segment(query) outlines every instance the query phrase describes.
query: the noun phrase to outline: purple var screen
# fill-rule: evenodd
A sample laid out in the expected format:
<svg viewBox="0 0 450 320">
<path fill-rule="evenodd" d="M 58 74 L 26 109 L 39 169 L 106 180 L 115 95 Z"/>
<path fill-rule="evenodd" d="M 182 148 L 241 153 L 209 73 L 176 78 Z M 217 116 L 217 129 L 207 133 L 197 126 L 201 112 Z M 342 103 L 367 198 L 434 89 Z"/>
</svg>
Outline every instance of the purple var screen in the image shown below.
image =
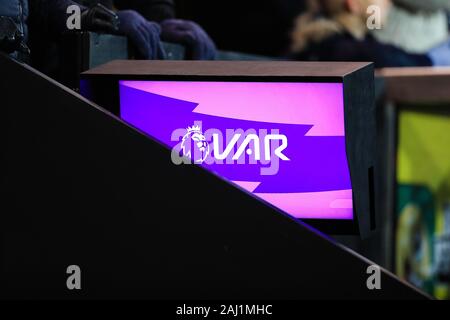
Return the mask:
<svg viewBox="0 0 450 320">
<path fill-rule="evenodd" d="M 346 155 L 344 115 L 343 83 L 227 82 L 173 81 L 120 81 L 120 113 L 123 120 L 172 148 L 172 157 L 167 161 L 174 161 L 174 165 L 180 165 L 180 159 L 189 159 L 191 163 L 199 165 L 229 180 L 294 217 L 305 219 L 326 219 L 353 220 L 352 191 L 349 168 Z"/>
</svg>

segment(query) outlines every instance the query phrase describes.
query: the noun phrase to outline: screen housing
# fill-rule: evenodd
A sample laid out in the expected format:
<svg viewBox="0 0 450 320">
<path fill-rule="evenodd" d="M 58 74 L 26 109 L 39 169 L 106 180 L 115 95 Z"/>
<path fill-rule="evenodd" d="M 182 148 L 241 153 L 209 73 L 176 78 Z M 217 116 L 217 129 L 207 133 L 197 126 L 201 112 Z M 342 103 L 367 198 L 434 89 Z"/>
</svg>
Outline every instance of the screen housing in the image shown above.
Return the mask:
<svg viewBox="0 0 450 320">
<path fill-rule="evenodd" d="M 114 61 L 103 66 L 98 67 L 83 73 L 80 89 L 83 95 L 102 106 L 108 106 L 107 109 L 116 115 L 120 115 L 119 81 L 170 81 L 235 82 L 272 82 L 325 83 L 342 83 L 344 88 L 344 111 L 346 139 L 346 148 L 353 190 L 354 219 L 350 221 L 346 220 L 331 220 L 309 219 L 302 220 L 313 227 L 327 234 L 358 234 L 363 238 L 368 237 L 376 228 L 374 172 L 375 160 L 375 119 L 374 74 L 373 63 L 317 62 L 229 62 L 217 61 L 213 62 L 193 61 Z"/>
</svg>

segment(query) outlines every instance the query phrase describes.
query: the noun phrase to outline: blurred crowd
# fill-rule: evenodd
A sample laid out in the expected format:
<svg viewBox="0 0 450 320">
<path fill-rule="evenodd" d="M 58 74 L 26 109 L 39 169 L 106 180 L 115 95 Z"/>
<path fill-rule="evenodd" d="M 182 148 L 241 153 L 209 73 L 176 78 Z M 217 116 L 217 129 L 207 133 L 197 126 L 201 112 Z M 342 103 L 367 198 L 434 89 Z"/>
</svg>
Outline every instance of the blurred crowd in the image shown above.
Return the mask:
<svg viewBox="0 0 450 320">
<path fill-rule="evenodd" d="M 166 59 L 162 41 L 183 45 L 186 50 L 186 59 L 199 60 L 217 60 L 217 48 L 263 55 L 278 59 L 310 61 L 373 61 L 377 67 L 428 66 L 450 66 L 450 48 L 448 14 L 450 10 L 450 0 L 269 0 L 251 1 L 161 0 L 1 0 L 0 5 L 0 49 L 17 59 L 25 61 L 45 71 L 58 61 L 58 42 L 62 35 L 72 32 L 89 31 L 126 36 L 134 50 L 134 59 Z M 67 9 L 75 4 L 80 8 L 80 30 L 69 30 L 67 22 L 72 12 Z"/>
<path fill-rule="evenodd" d="M 450 1 L 437 0 L 424 1 L 404 0 L 310 0 L 306 12 L 298 16 L 292 36 L 291 52 L 297 60 L 362 61 L 373 61 L 377 67 L 430 66 L 445 66 L 450 65 L 450 43 L 448 36 L 447 10 L 450 5 Z"/>
</svg>

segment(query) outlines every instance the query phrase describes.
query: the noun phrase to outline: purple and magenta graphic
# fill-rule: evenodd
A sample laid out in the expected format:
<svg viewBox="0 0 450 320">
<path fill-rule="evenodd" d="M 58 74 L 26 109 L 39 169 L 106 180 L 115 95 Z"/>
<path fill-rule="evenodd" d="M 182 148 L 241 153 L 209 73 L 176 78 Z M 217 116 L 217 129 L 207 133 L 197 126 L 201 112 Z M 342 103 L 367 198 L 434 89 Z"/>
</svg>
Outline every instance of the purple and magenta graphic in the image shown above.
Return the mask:
<svg viewBox="0 0 450 320">
<path fill-rule="evenodd" d="M 173 149 L 172 153 L 191 156 L 186 147 L 188 141 L 198 146 L 202 153 L 192 158 L 193 162 L 231 181 L 296 218 L 313 219 L 353 219 L 352 190 L 345 146 L 343 87 L 342 83 L 286 83 L 230 82 L 164 81 L 120 81 L 120 109 L 122 119 Z"/>
</svg>

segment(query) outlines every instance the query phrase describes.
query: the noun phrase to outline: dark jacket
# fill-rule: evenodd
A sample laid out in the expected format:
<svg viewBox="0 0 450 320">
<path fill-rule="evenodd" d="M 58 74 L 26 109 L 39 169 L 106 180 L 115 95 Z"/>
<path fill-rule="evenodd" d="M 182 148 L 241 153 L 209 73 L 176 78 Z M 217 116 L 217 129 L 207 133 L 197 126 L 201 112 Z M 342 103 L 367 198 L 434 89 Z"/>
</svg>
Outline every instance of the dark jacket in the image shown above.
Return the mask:
<svg viewBox="0 0 450 320">
<path fill-rule="evenodd" d="M 77 3 L 71 0 L 28 0 L 29 4 L 30 14 L 28 22 L 29 30 L 29 46 L 31 50 L 31 65 L 49 76 L 55 77 L 54 71 L 59 66 L 59 53 L 57 43 L 61 34 L 67 31 L 67 18 L 70 16 L 66 13 L 68 7 Z"/>
<path fill-rule="evenodd" d="M 153 21 L 160 22 L 166 19 L 170 19 L 175 18 L 175 5 L 173 0 L 75 0 L 78 2 L 88 7 L 93 5 L 97 3 L 100 3 L 111 9 L 114 7 L 120 10 L 134 10 L 138 12 L 148 20 Z"/>
<path fill-rule="evenodd" d="M 119 10 L 123 10 L 130 9 L 135 10 L 145 17 L 148 20 L 153 21 L 160 22 L 166 19 L 171 19 L 176 17 L 174 0 L 113 0 L 114 4 Z"/>
<path fill-rule="evenodd" d="M 50 33 L 50 35 L 58 35 L 67 30 L 66 24 L 68 16 L 67 9 L 70 5 L 79 4 L 71 0 L 29 0 L 30 12 L 30 18 L 29 25 L 33 27 L 38 32 Z"/>
<path fill-rule="evenodd" d="M 354 32 L 357 33 L 357 26 L 354 22 L 354 17 L 350 15 L 340 17 L 335 19 L 331 19 L 318 15 L 313 12 L 309 12 L 297 17 L 296 26 L 292 33 L 292 57 L 297 60 L 316 61 L 352 61 L 373 62 L 377 68 L 390 67 L 427 66 L 432 66 L 432 61 L 427 55 L 419 54 L 411 54 L 394 46 L 382 43 L 378 41 L 369 33 L 362 39 L 357 38 L 346 29 L 345 25 L 354 26 Z"/>
<path fill-rule="evenodd" d="M 410 54 L 394 46 L 380 43 L 373 37 L 369 35 L 363 40 L 357 40 L 348 33 L 339 33 L 328 37 L 320 42 L 310 44 L 305 49 L 300 52 L 296 53 L 292 56 L 295 60 L 318 61 L 365 61 L 374 62 L 376 68 L 393 67 L 426 66 L 432 66 L 431 60 L 426 55 L 420 54 Z"/>
</svg>

